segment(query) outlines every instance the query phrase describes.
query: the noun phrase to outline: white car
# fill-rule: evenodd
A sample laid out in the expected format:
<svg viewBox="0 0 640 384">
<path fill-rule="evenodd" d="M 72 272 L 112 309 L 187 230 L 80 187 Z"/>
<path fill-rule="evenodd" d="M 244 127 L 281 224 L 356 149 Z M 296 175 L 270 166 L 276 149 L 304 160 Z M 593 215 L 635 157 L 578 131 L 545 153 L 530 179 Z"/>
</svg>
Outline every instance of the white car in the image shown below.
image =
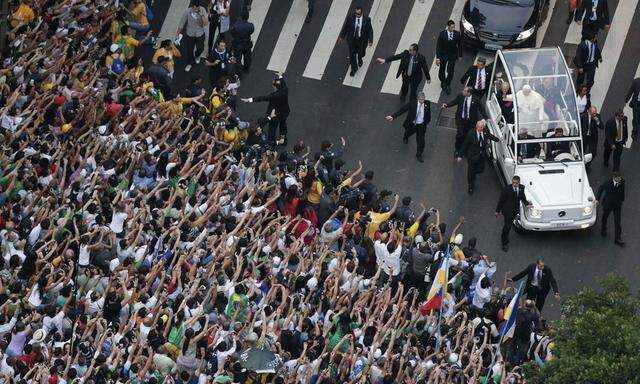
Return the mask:
<svg viewBox="0 0 640 384">
<path fill-rule="evenodd" d="M 492 144 L 490 156 L 503 182 L 510 182 L 513 175 L 518 175 L 525 188 L 526 197 L 532 204 L 531 208 L 521 207 L 514 224 L 516 228 L 537 231 L 567 230 L 588 228 L 596 222 L 595 196 L 589 183 L 585 165 L 592 160 L 592 153 L 584 154 L 580 123 L 572 79 L 561 51 L 557 48 L 524 49 L 497 51 L 492 75 L 493 85 L 487 97 L 486 106 L 489 130 L 501 140 Z"/>
</svg>

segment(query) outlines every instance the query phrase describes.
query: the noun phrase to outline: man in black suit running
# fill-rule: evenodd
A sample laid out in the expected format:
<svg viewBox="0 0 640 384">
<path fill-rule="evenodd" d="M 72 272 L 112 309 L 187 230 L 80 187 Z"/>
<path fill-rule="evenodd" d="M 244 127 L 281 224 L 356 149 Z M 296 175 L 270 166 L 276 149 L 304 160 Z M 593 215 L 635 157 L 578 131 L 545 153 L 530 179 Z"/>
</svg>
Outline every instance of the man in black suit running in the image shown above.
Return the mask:
<svg viewBox="0 0 640 384">
<path fill-rule="evenodd" d="M 346 37 L 349 50 L 351 72 L 349 76 L 354 76 L 359 67 L 363 65 L 363 57 L 365 56 L 367 44 L 372 47 L 373 41 L 373 32 L 370 18 L 363 15 L 364 11 L 360 5 L 355 8 L 355 13 L 347 18 L 340 33 L 338 42 L 340 42 Z"/>
<path fill-rule="evenodd" d="M 425 138 L 426 128 L 430 120 L 431 115 L 429 102 L 425 102 L 425 93 L 419 92 L 417 101 L 411 100 L 396 112 L 392 115 L 386 116 L 386 121 L 391 121 L 405 113 L 408 113 L 403 124 L 405 131 L 403 141 L 407 143 L 409 137 L 415 133 L 417 146 L 416 157 L 420 163 L 424 162 L 423 153 L 425 145 Z"/>
<path fill-rule="evenodd" d="M 625 198 L 625 182 L 620 173 L 618 172 L 613 172 L 612 178 L 604 182 L 599 188 L 596 194 L 596 203 L 600 203 L 602 207 L 601 228 L 602 237 L 607 235 L 607 220 L 612 211 L 614 215 L 615 233 L 615 244 L 623 247 L 625 243 L 621 240 L 621 212 L 622 204 Z"/>
<path fill-rule="evenodd" d="M 470 131 L 467 135 L 460 152 L 458 159 L 458 161 L 461 161 L 463 156 L 467 158 L 468 166 L 467 174 L 468 182 L 468 193 L 473 194 L 475 185 L 476 175 L 484 172 L 487 149 L 489 145 L 488 140 L 498 142 L 499 139 L 486 130 L 486 124 L 485 120 L 481 120 L 476 123 L 475 130 Z"/>
<path fill-rule="evenodd" d="M 462 54 L 460 32 L 455 30 L 455 23 L 452 19 L 447 22 L 447 27 L 445 30 L 441 31 L 438 37 L 436 47 L 436 63 L 439 67 L 439 71 L 438 75 L 441 83 L 441 87 L 448 95 L 451 91 L 450 85 L 453 78 L 456 60 L 463 55 Z"/>
<path fill-rule="evenodd" d="M 519 211 L 520 203 L 521 203 L 526 207 L 531 207 L 531 203 L 526 199 L 525 192 L 525 186 L 520 184 L 520 177 L 516 175 L 512 179 L 512 183 L 504 187 L 499 198 L 495 213 L 496 217 L 503 216 L 504 218 L 504 223 L 501 235 L 502 247 L 503 251 L 507 252 L 508 248 L 509 238 L 508 240 L 509 233 L 513 225 L 514 220 Z"/>
<path fill-rule="evenodd" d="M 423 73 L 426 78 L 427 84 L 431 81 L 425 57 L 422 54 L 418 53 L 418 44 L 413 43 L 408 49 L 400 53 L 386 58 L 387 59 L 377 58 L 377 61 L 381 64 L 388 63 L 393 61 L 400 60 L 400 65 L 396 75 L 396 79 L 402 75 L 402 86 L 400 96 L 403 101 L 406 97 L 407 91 L 410 90 L 410 94 L 409 99 L 414 100 L 416 99 L 417 89 L 421 82 Z"/>
<path fill-rule="evenodd" d="M 534 300 L 539 311 L 542 311 L 546 298 L 550 290 L 553 289 L 555 298 L 560 299 L 557 283 L 550 268 L 545 265 L 544 261 L 541 257 L 535 264 L 531 264 L 525 268 L 525 269 L 508 280 L 512 282 L 517 281 L 526 276 L 525 290 L 527 299 L 530 300 Z"/>
<path fill-rule="evenodd" d="M 448 108 L 454 106 L 458 106 L 455 116 L 455 120 L 457 129 L 455 144 L 454 157 L 459 157 L 460 150 L 468 132 L 472 130 L 477 121 L 484 118 L 485 114 L 481 106 L 480 99 L 472 95 L 473 89 L 467 85 L 463 90 L 455 99 L 446 103 L 442 104 L 441 108 Z"/>
</svg>

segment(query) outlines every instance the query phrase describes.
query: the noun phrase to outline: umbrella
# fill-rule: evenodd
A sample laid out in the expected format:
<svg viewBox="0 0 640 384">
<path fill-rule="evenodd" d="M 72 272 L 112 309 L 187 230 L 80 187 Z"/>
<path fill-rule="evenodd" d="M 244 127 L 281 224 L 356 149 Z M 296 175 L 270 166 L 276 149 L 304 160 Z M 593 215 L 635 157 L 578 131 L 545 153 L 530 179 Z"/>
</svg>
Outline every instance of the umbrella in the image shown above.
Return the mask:
<svg viewBox="0 0 640 384">
<path fill-rule="evenodd" d="M 242 353 L 239 358 L 239 360 L 242 366 L 247 369 L 259 373 L 275 373 L 283 364 L 282 358 L 278 355 L 270 351 L 254 348 L 250 348 Z"/>
</svg>

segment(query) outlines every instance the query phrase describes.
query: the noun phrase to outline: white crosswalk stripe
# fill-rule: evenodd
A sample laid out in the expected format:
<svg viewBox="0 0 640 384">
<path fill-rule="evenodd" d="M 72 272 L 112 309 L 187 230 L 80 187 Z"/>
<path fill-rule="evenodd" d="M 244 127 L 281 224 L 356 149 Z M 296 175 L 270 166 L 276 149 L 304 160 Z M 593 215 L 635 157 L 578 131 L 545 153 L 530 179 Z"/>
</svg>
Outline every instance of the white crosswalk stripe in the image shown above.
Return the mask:
<svg viewBox="0 0 640 384">
<path fill-rule="evenodd" d="M 602 61 L 599 65 L 595 75 L 594 84 L 591 90 L 591 103 L 601 109 L 612 81 L 615 70 L 623 48 L 624 42 L 633 18 L 639 0 L 620 0 L 616 8 L 612 23 L 607 35 L 604 46 L 601 53 L 602 57 Z"/>
<path fill-rule="evenodd" d="M 632 123 L 633 112 L 631 107 L 629 107 L 628 102 L 625 103 L 624 112 L 625 116 L 627 116 L 628 120 L 628 127 L 630 131 L 632 127 L 631 125 Z M 629 137 L 626 143 L 626 147 L 629 148 L 631 147 L 633 142 L 633 138 L 630 136 L 631 132 L 629 132 Z M 640 64 L 639 64 L 635 73 L 634 78 L 636 78 L 640 77 Z M 626 90 L 622 90 L 625 91 L 626 93 Z"/>
<path fill-rule="evenodd" d="M 307 0 L 294 0 L 283 26 L 269 63 L 267 69 L 274 71 L 284 72 L 286 69 L 295 47 L 296 42 L 304 24 L 305 17 L 308 10 Z"/>
<path fill-rule="evenodd" d="M 426 0 L 423 2 L 417 0 L 414 4 L 395 53 L 399 53 L 407 49 L 410 44 L 414 43 L 418 43 L 422 34 L 435 0 Z M 393 61 L 389 68 L 383 85 L 381 91 L 383 93 L 400 94 L 402 80 L 396 77 L 399 65 L 399 61 Z"/>
<path fill-rule="evenodd" d="M 354 76 L 349 76 L 350 68 L 348 69 L 344 79 L 343 84 L 348 86 L 361 88 L 363 83 L 369 66 L 371 62 L 381 35 L 383 33 L 384 27 L 394 1 L 395 0 L 374 0 L 369 16 L 370 17 L 374 34 L 372 47 L 367 47 L 367 52 L 363 60 L 363 65 L 358 70 Z"/>
<path fill-rule="evenodd" d="M 172 0 L 170 6 L 163 23 L 161 30 L 158 35 L 158 41 L 161 41 L 165 39 L 175 39 L 179 23 L 182 16 L 187 9 L 189 5 L 189 0 Z"/>
<path fill-rule="evenodd" d="M 303 74 L 304 77 L 321 80 L 338 38 L 342 26 L 346 16 L 351 6 L 352 0 L 338 0 L 332 2 L 322 30 L 317 40 L 310 58 Z"/>
<path fill-rule="evenodd" d="M 441 91 L 441 84 L 439 80 L 438 75 L 439 68 L 436 64 L 436 59 L 434 56 L 433 62 L 430 68 L 430 74 L 432 80 L 430 84 L 425 83 L 424 88 L 424 92 L 427 100 L 436 103 L 438 102 L 440 97 Z M 456 0 L 453 7 L 449 20 L 457 21 L 460 17 L 466 0 Z M 444 24 L 442 28 L 443 29 L 445 28 Z"/>
<path fill-rule="evenodd" d="M 573 44 L 577 45 L 580 43 L 581 39 L 582 26 L 577 23 L 578 22 L 573 21 L 570 25 L 567 31 L 564 42 L 566 44 Z"/>
<path fill-rule="evenodd" d="M 256 41 L 257 42 L 265 20 L 272 0 L 261 0 L 253 3 L 251 9 L 249 21 L 254 24 L 254 32 L 252 35 L 252 39 L 255 45 Z"/>
</svg>

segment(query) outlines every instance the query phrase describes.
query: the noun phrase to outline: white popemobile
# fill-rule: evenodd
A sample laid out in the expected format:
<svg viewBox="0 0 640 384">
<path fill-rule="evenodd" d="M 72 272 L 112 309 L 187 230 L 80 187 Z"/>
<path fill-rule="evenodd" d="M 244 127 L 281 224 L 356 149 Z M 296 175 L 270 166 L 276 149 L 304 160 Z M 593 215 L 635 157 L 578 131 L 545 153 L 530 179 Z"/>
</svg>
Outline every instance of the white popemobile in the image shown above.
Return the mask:
<svg viewBox="0 0 640 384">
<path fill-rule="evenodd" d="M 588 180 L 585 164 L 592 160 L 592 153 L 584 154 L 580 124 L 573 82 L 565 60 L 560 49 L 556 48 L 524 49 L 497 51 L 492 75 L 493 87 L 488 94 L 486 104 L 490 132 L 501 139 L 498 143 L 493 141 L 490 154 L 495 167 L 503 182 L 510 181 L 514 175 L 520 176 L 527 198 L 532 204 L 531 209 L 521 206 L 514 222 L 515 228 L 537 231 L 570 230 L 590 227 L 596 222 L 596 211 L 594 194 Z"/>
</svg>

